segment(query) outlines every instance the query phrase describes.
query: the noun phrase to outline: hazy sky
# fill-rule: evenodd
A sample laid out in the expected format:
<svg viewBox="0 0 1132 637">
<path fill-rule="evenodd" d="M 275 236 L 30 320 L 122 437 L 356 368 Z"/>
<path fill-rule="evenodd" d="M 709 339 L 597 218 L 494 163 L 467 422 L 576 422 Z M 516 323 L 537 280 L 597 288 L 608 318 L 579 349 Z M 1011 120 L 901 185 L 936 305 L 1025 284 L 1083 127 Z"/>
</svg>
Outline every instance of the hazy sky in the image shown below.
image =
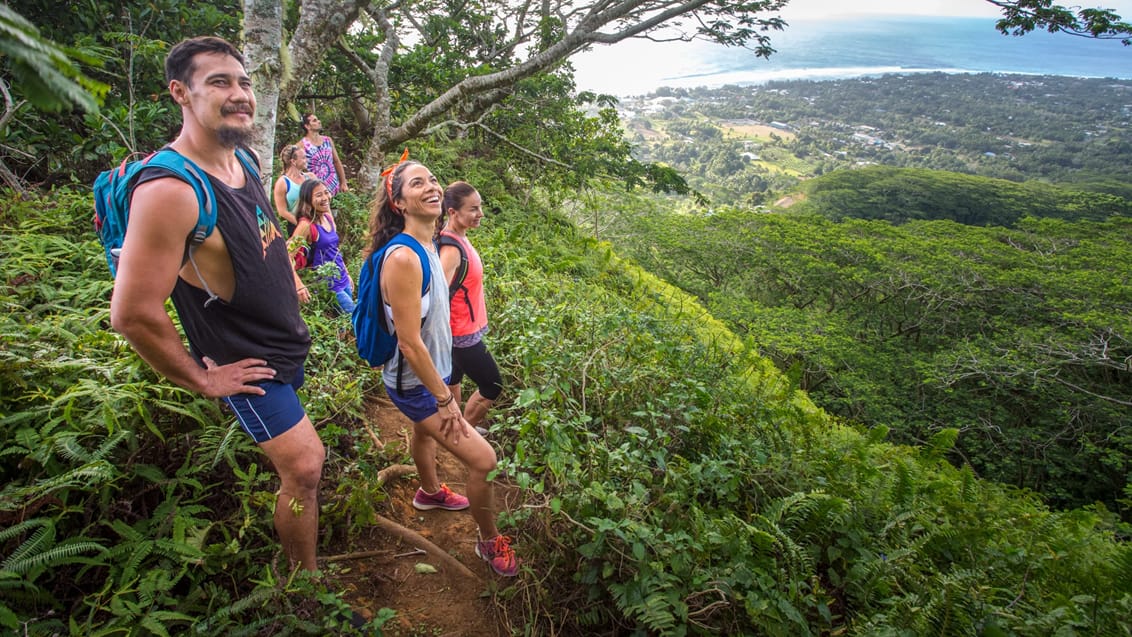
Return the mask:
<svg viewBox="0 0 1132 637">
<path fill-rule="evenodd" d="M 898 14 L 995 17 L 1001 14 L 999 9 L 985 0 L 791 0 L 782 14 L 786 20 L 823 17 L 848 14 Z M 1132 17 L 1132 0 L 1068 0 L 1058 3 L 1067 6 L 1099 7 L 1112 9 L 1127 21 Z"/>
</svg>

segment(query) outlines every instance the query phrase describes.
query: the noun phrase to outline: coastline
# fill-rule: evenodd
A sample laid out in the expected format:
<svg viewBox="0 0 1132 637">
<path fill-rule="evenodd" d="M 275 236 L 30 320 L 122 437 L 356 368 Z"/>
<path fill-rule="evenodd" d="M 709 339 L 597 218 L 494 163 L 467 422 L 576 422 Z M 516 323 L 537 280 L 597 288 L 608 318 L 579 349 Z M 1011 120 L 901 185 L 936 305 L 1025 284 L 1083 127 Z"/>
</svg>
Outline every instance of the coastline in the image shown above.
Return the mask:
<svg viewBox="0 0 1132 637">
<path fill-rule="evenodd" d="M 750 51 L 702 42 L 668 42 L 628 41 L 582 53 L 573 59 L 578 89 L 624 97 L 644 95 L 662 88 L 715 88 L 727 85 L 758 85 L 780 80 L 840 80 L 896 74 L 929 73 L 975 74 L 982 73 L 1132 80 L 1132 48 L 1115 41 L 1090 40 L 1037 31 L 1022 37 L 1005 36 L 995 31 L 993 19 L 903 17 L 838 21 L 799 21 L 771 38 L 776 51 L 769 59 L 757 58 Z"/>
</svg>

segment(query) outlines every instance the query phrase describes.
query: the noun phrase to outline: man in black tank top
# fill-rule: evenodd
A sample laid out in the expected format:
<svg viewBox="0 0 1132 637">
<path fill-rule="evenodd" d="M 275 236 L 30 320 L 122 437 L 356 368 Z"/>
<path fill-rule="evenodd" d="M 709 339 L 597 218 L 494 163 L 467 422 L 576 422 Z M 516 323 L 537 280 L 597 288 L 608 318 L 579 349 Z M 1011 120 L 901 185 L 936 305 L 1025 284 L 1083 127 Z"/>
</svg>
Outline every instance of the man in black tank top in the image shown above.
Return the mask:
<svg viewBox="0 0 1132 637">
<path fill-rule="evenodd" d="M 281 479 L 274 524 L 292 566 L 316 570 L 318 508 L 317 495 L 325 449 L 294 391 L 300 386 L 310 338 L 298 306 L 310 298 L 293 269 L 272 207 L 256 175 L 243 167 L 234 150 L 246 145 L 252 134 L 255 99 L 240 51 L 221 38 L 201 37 L 183 41 L 171 50 L 165 62 L 170 95 L 182 107 L 183 127 L 171 146 L 206 172 L 216 194 L 217 226 L 201 244 L 189 248 L 187 238 L 197 223 L 198 205 L 192 186 L 158 169 L 144 174 L 133 191 L 129 230 L 125 239 L 111 303 L 111 323 L 154 369 L 179 386 L 226 402 L 271 461 Z M 164 306 L 171 295 L 190 344 L 187 349 Z"/>
</svg>

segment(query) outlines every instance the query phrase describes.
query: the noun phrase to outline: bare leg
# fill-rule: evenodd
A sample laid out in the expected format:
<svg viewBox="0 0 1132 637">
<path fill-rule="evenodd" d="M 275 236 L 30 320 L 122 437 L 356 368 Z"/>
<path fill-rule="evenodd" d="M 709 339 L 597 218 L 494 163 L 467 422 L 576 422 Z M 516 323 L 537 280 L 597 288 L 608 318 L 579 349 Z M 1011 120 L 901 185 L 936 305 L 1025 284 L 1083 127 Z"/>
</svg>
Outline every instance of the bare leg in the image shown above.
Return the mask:
<svg viewBox="0 0 1132 637">
<path fill-rule="evenodd" d="M 413 434 L 410 443 L 411 453 L 420 478 L 420 486 L 427 493 L 434 493 L 441 488 L 437 473 L 437 462 L 436 458 L 437 448 L 436 441 L 426 429 L 422 429 L 420 423 L 414 423 Z M 433 416 L 439 420 L 439 415 Z"/>
<path fill-rule="evenodd" d="M 283 434 L 271 440 L 261 443 L 260 447 L 270 459 L 281 481 L 274 514 L 274 522 L 282 546 L 292 568 L 297 567 L 307 570 L 317 570 L 316 555 L 319 512 L 318 501 L 318 489 L 325 453 L 325 449 L 308 417 L 304 416 L 303 420 Z"/>
<path fill-rule="evenodd" d="M 487 476 L 496 466 L 496 455 L 490 444 L 474 429 L 469 428 L 470 437 L 461 437 L 459 446 L 452 443 L 452 438 L 439 439 L 440 415 L 434 414 L 423 421 L 414 423 L 413 454 L 421 480 L 421 486 L 428 492 L 433 492 L 440 487 L 436 475 L 436 445 L 440 444 L 464 464 L 468 471 L 466 494 L 469 500 L 471 513 L 485 539 L 499 535 L 495 520 L 494 486 L 487 481 Z M 422 460 L 427 464 L 427 468 L 422 465 Z"/>
<path fill-rule="evenodd" d="M 486 418 L 486 414 L 490 409 L 494 401 L 484 398 L 477 389 L 468 400 L 464 410 L 464 416 L 466 421 L 474 427 L 482 427 Z"/>
</svg>

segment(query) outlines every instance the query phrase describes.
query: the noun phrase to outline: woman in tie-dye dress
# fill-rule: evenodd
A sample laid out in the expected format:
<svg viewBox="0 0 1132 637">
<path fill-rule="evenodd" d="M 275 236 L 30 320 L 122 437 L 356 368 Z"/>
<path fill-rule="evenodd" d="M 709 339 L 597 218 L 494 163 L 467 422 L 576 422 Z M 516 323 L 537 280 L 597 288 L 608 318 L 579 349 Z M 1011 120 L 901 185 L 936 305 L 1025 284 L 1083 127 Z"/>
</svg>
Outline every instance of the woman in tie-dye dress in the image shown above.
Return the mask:
<svg viewBox="0 0 1132 637">
<path fill-rule="evenodd" d="M 300 143 L 307 156 L 308 170 L 316 175 L 326 186 L 332 197 L 339 192 L 349 191 L 345 176 L 345 172 L 332 139 L 321 134 L 322 126 L 320 121 L 314 113 L 306 113 L 302 117 L 301 123 L 305 134 Z"/>
</svg>

